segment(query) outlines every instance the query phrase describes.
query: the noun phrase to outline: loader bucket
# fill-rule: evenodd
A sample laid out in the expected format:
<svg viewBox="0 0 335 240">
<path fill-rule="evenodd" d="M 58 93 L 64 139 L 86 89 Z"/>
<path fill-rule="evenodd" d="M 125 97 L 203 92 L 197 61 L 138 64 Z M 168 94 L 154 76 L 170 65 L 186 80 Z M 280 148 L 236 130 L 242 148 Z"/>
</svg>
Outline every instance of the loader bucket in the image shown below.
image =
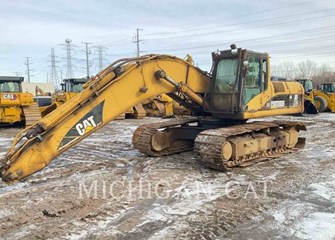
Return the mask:
<svg viewBox="0 0 335 240">
<path fill-rule="evenodd" d="M 307 99 L 305 99 L 304 102 L 304 113 L 311 114 L 318 114 L 318 111 L 315 105 L 314 104 L 314 103 Z"/>
</svg>

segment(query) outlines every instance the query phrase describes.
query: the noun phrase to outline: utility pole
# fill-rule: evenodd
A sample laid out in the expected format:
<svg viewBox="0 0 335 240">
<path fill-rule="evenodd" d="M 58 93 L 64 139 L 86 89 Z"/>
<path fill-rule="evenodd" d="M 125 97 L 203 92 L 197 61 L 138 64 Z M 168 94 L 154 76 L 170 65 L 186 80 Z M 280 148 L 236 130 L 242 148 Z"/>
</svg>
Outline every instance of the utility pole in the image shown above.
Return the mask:
<svg viewBox="0 0 335 240">
<path fill-rule="evenodd" d="M 144 29 L 141 29 L 137 28 L 136 31 L 136 35 L 134 40 L 132 41 L 137 44 L 136 45 L 137 50 L 136 53 L 137 57 L 140 57 L 140 51 L 141 53 L 140 48 L 140 42 L 141 42 L 139 34 L 140 31 Z"/>
<path fill-rule="evenodd" d="M 68 39 L 66 39 L 65 42 L 66 46 L 67 58 L 67 65 L 66 78 L 73 78 L 74 76 L 72 68 L 72 63 L 71 48 L 71 44 L 72 40 Z"/>
<path fill-rule="evenodd" d="M 56 69 L 56 57 L 54 52 L 54 48 L 51 48 L 51 56 L 50 54 L 51 60 L 51 71 L 49 76 L 51 77 L 49 78 L 48 79 L 48 83 L 50 82 L 54 84 L 56 88 L 57 88 L 59 84 L 58 79 L 58 75 Z"/>
<path fill-rule="evenodd" d="M 85 49 L 86 57 L 86 65 L 87 75 L 88 79 L 90 77 L 89 70 L 89 54 L 91 54 L 90 49 L 89 51 L 88 45 L 92 43 L 85 42 L 81 42 L 84 43 L 86 46 L 86 51 Z"/>
<path fill-rule="evenodd" d="M 25 63 L 27 67 L 27 78 L 29 84 L 30 82 L 30 65 L 29 61 L 30 57 L 24 57 L 26 58 L 26 62 Z"/>
</svg>

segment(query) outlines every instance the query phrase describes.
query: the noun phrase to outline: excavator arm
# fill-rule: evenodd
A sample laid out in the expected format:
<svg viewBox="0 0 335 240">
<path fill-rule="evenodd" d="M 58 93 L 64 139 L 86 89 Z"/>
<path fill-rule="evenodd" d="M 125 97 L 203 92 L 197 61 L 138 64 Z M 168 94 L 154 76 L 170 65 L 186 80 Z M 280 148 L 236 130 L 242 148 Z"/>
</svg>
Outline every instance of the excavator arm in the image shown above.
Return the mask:
<svg viewBox="0 0 335 240">
<path fill-rule="evenodd" d="M 209 75 L 188 62 L 178 58 L 166 55 L 148 55 L 138 58 L 122 59 L 115 62 L 99 73 L 84 85 L 84 90 L 69 101 L 62 105 L 42 119 L 36 124 L 18 134 L 10 150 L 2 160 L 1 167 L 1 178 L 5 181 L 11 181 L 24 178 L 44 168 L 56 157 L 111 121 L 119 115 L 125 112 L 133 106 L 145 100 L 164 93 L 182 92 L 190 98 L 200 107 L 206 107 L 207 104 L 201 95 L 206 92 L 209 87 L 210 79 Z"/>
</svg>

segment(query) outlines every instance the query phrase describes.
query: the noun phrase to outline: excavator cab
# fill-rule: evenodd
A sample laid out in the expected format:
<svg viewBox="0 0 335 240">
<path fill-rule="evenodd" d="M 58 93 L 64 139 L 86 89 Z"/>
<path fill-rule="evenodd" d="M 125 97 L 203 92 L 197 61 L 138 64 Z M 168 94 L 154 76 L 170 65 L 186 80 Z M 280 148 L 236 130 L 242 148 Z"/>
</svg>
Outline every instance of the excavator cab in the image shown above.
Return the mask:
<svg viewBox="0 0 335 240">
<path fill-rule="evenodd" d="M 212 53 L 213 65 L 213 74 L 212 78 L 213 82 L 210 89 L 210 106 L 212 114 L 219 117 L 241 113 L 246 110 L 246 105 L 256 96 L 267 89 L 268 81 L 268 65 L 267 61 L 268 57 L 266 53 L 259 53 L 246 50 L 239 48 L 237 49 L 235 45 L 232 45 L 230 50 L 221 51 Z"/>
</svg>

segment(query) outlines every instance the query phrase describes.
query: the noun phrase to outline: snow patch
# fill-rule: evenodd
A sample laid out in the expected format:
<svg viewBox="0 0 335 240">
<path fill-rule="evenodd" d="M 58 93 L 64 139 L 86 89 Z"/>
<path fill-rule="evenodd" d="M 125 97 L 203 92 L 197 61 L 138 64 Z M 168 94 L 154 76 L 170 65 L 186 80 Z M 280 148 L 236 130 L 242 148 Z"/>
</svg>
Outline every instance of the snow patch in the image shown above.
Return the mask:
<svg viewBox="0 0 335 240">
<path fill-rule="evenodd" d="M 331 213 L 318 212 L 312 214 L 297 224 L 295 228 L 301 231 L 297 233 L 297 237 L 304 239 L 323 240 L 331 240 L 335 238 L 335 214 Z"/>
</svg>

